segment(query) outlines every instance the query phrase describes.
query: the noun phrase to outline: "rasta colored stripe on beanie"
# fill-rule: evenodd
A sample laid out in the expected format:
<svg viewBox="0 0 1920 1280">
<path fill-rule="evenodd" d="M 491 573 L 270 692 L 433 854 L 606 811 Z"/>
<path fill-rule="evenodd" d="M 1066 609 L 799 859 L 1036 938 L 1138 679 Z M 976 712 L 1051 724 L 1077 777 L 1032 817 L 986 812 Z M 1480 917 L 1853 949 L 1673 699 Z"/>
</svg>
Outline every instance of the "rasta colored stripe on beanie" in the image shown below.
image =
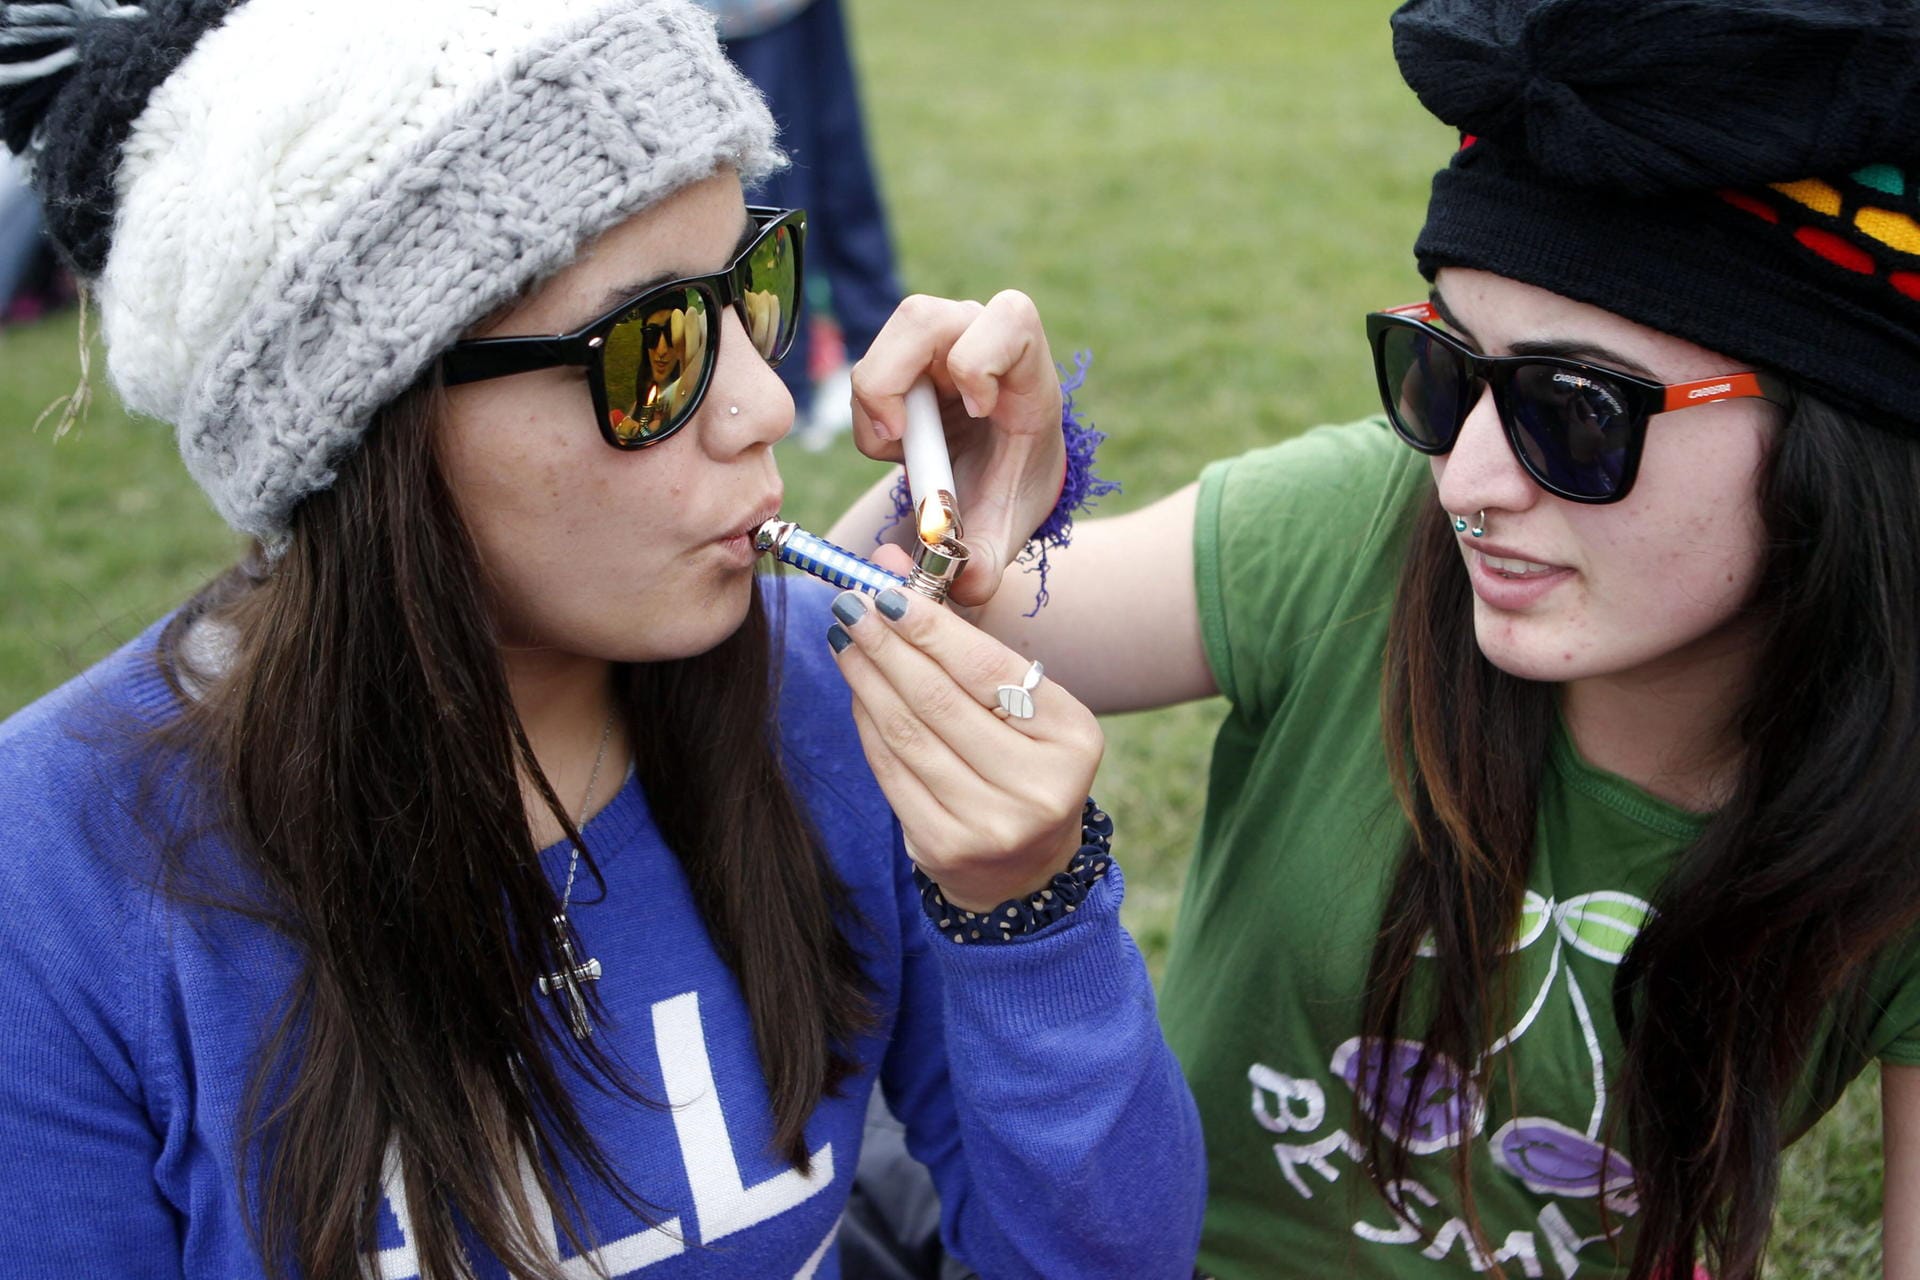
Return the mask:
<svg viewBox="0 0 1920 1280">
<path fill-rule="evenodd" d="M 1920 302 L 1920 220 L 1916 220 L 1916 193 L 1904 170 L 1889 164 L 1877 164 L 1827 180 L 1813 179 L 1769 184 L 1769 190 L 1723 189 L 1716 193 L 1722 200 L 1776 227 L 1797 246 L 1849 271 L 1883 279 L 1888 287 Z"/>
<path fill-rule="evenodd" d="M 750 182 L 782 164 L 765 102 L 721 53 L 710 16 L 686 0 L 248 0 L 227 10 L 142 100 L 122 132 L 100 269 L 93 273 L 112 379 L 130 409 L 174 423 L 188 468 L 229 523 L 278 547 L 302 498 L 329 485 L 377 410 L 407 388 L 468 328 L 576 258 L 592 238 L 672 193 L 725 167 Z M 78 59 L 37 125 L 4 105 L 4 128 L 32 128 L 36 179 L 76 161 L 55 122 L 82 109 L 66 100 L 114 71 L 85 60 L 125 51 L 93 28 L 158 33 L 159 22 L 99 15 L 112 0 L 63 0 L 94 14 L 72 46 Z M 46 5 L 0 5 L 8 20 Z"/>
<path fill-rule="evenodd" d="M 1425 105 L 1469 139 L 1437 177 L 1415 256 L 1429 279 L 1447 265 L 1483 269 L 1568 296 L 1776 372 L 1869 420 L 1910 433 L 1920 430 L 1911 390 L 1920 380 L 1920 212 L 1906 174 L 1920 170 L 1920 10 L 1908 0 L 1497 0 L 1411 0 L 1393 15 L 1394 47 L 1403 73 Z"/>
</svg>

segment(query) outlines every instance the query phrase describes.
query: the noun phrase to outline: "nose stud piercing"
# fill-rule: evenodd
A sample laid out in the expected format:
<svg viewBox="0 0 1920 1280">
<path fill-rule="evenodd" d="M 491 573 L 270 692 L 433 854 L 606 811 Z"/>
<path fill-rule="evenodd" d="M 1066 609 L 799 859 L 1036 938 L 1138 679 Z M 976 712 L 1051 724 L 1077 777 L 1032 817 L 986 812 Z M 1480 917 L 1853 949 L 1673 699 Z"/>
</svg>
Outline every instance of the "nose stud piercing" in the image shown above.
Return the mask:
<svg viewBox="0 0 1920 1280">
<path fill-rule="evenodd" d="M 1477 514 L 1473 525 L 1468 531 L 1472 537 L 1477 538 L 1484 537 L 1486 532 L 1486 520 L 1484 508 Z"/>
<path fill-rule="evenodd" d="M 741 412 L 737 404 L 729 407 L 728 411 L 730 416 L 736 416 Z"/>
</svg>

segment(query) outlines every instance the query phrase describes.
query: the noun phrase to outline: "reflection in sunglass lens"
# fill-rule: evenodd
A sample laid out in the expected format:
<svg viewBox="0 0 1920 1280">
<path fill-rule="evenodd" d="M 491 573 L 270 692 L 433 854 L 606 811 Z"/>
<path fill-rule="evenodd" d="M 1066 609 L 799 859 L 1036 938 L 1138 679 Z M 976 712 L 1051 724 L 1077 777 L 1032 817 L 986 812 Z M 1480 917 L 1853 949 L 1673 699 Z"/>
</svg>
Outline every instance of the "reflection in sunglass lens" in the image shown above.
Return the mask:
<svg viewBox="0 0 1920 1280">
<path fill-rule="evenodd" d="M 798 314 L 796 247 L 792 227 L 782 225 L 760 242 L 743 265 L 745 274 L 742 291 L 744 320 L 750 339 L 763 358 L 776 362 L 789 348 Z"/>
<path fill-rule="evenodd" d="M 708 353 L 710 327 L 706 297 L 695 289 L 679 289 L 656 297 L 614 325 L 606 340 L 603 357 L 610 429 L 623 444 L 644 443 L 677 425 L 701 380 Z"/>
<path fill-rule="evenodd" d="M 1621 395 L 1604 381 L 1560 367 L 1542 364 L 1515 367 L 1509 389 L 1510 406 L 1532 470 L 1546 483 L 1568 493 L 1597 498 L 1610 496 L 1618 490 L 1625 470 L 1632 429 L 1631 415 Z"/>
<path fill-rule="evenodd" d="M 1430 450 L 1449 449 L 1471 405 L 1468 398 L 1472 390 L 1464 364 L 1449 346 L 1427 333 L 1411 327 L 1395 326 L 1381 333 L 1381 359 L 1386 388 L 1393 399 L 1389 406 L 1395 427 L 1412 445 Z"/>
</svg>

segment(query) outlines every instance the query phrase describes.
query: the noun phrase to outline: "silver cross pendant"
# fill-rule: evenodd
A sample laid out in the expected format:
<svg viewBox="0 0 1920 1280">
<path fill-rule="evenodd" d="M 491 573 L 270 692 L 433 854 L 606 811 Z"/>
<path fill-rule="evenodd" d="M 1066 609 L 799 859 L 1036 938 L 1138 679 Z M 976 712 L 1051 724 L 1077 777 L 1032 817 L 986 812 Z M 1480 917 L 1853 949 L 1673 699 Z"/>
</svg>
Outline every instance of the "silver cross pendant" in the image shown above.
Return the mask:
<svg viewBox="0 0 1920 1280">
<path fill-rule="evenodd" d="M 558 996 L 570 1029 L 576 1039 L 584 1040 L 593 1034 L 594 1028 L 587 1009 L 583 982 L 599 980 L 603 973 L 598 959 L 590 958 L 583 963 L 577 961 L 570 931 L 564 916 L 555 916 L 552 923 L 563 963 L 559 972 L 539 977 L 539 987 L 542 994 Z"/>
</svg>

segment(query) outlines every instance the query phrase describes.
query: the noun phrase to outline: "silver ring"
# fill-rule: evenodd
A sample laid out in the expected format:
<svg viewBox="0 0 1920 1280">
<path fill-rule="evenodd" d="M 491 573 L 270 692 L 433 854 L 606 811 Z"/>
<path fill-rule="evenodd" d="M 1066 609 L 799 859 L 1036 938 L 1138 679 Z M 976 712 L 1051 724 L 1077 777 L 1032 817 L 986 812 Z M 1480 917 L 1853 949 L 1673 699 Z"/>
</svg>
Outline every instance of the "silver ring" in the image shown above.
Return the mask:
<svg viewBox="0 0 1920 1280">
<path fill-rule="evenodd" d="M 1007 684 L 999 685 L 996 690 L 997 706 L 994 713 L 1004 719 L 1032 719 L 1035 713 L 1035 706 L 1032 693 L 1044 677 L 1044 667 L 1036 660 L 1031 663 L 1019 685 Z"/>
</svg>

